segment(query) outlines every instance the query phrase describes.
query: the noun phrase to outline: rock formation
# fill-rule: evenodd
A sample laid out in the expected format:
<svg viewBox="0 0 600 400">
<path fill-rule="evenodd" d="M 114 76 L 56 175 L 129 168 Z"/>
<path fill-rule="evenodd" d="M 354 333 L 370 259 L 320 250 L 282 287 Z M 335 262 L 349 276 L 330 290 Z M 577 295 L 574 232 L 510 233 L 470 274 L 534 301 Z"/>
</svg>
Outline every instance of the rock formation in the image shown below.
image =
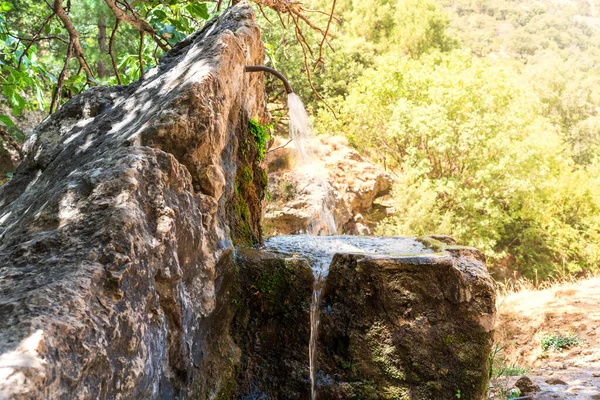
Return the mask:
<svg viewBox="0 0 600 400">
<path fill-rule="evenodd" d="M 229 304 L 222 304 L 233 275 L 232 243 L 249 244 L 260 242 L 260 204 L 265 193 L 263 171 L 257 163 L 258 148 L 247 127 L 250 117 L 266 123 L 267 116 L 261 74 L 244 74 L 244 65 L 263 63 L 263 47 L 250 5 L 240 3 L 168 52 L 157 67 L 145 73 L 142 80 L 129 86 L 96 87 L 74 98 L 38 127 L 25 147 L 26 156 L 11 181 L 0 188 L 0 317 L 0 398 L 81 398 L 229 398 L 240 354 L 228 332 Z M 248 179 L 238 179 L 242 172 Z"/>
<path fill-rule="evenodd" d="M 461 398 L 476 400 L 485 398 L 489 374 L 489 356 L 493 341 L 493 331 L 496 315 L 494 285 L 487 271 L 483 254 L 472 248 L 446 244 L 437 239 L 451 241 L 449 237 L 421 238 L 430 253 L 409 255 L 337 254 L 332 261 L 320 310 L 321 326 L 319 330 L 317 387 L 319 399 L 372 399 L 453 400 L 460 391 Z M 289 254 L 253 250 L 239 252 L 237 258 L 239 279 L 237 311 L 234 319 L 239 337 L 236 342 L 243 343 L 240 383 L 236 398 L 265 398 L 306 399 L 310 397 L 310 384 L 307 363 L 309 331 L 309 297 L 312 281 L 307 261 Z"/>
<path fill-rule="evenodd" d="M 372 234 L 374 226 L 387 215 L 385 206 L 373 203 L 378 199 L 388 194 L 392 183 L 391 177 L 380 167 L 362 157 L 359 153 L 352 149 L 343 137 L 318 136 L 313 146 L 328 172 L 335 200 L 334 215 L 340 233 L 363 235 Z M 317 211 L 310 197 L 314 185 L 305 174 L 293 168 L 296 163 L 293 142 L 283 147 L 286 141 L 278 137 L 267 155 L 269 178 L 268 190 L 270 195 L 264 218 L 264 229 L 267 236 L 301 233 L 306 231 Z"/>
<path fill-rule="evenodd" d="M 486 268 L 484 255 L 475 249 L 458 246 L 448 246 L 430 238 L 429 242 L 440 252 L 418 256 L 374 256 L 351 254 L 335 256 L 331 266 L 321 310 L 320 358 L 319 363 L 322 375 L 322 398 L 447 399 L 456 399 L 457 392 L 464 399 L 483 399 L 486 393 L 490 367 L 488 358 L 491 351 L 496 314 L 495 305 L 495 288 Z"/>
</svg>

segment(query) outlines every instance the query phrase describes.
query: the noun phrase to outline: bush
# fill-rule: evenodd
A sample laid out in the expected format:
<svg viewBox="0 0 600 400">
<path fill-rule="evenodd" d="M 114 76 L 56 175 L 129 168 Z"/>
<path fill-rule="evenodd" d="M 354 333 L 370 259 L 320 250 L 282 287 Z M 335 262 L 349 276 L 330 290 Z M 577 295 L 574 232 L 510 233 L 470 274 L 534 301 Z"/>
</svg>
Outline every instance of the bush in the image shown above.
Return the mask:
<svg viewBox="0 0 600 400">
<path fill-rule="evenodd" d="M 349 90 L 349 94 L 340 105 L 342 116 L 338 121 L 321 114 L 320 131 L 342 131 L 354 146 L 390 168 L 397 176 L 393 193 L 396 213 L 378 226 L 378 233 L 385 235 L 407 235 L 448 234 L 456 237 L 459 241 L 482 249 L 494 264 L 507 265 L 532 278 L 536 269 L 540 277 L 596 268 L 600 259 L 600 194 L 594 190 L 600 182 L 597 166 L 582 167 L 574 163 L 568 148 L 552 121 L 542 116 L 541 105 L 522 82 L 512 76 L 512 71 L 473 57 L 468 51 L 432 52 L 418 59 L 389 57 L 381 58 L 378 67 L 367 72 Z"/>
</svg>

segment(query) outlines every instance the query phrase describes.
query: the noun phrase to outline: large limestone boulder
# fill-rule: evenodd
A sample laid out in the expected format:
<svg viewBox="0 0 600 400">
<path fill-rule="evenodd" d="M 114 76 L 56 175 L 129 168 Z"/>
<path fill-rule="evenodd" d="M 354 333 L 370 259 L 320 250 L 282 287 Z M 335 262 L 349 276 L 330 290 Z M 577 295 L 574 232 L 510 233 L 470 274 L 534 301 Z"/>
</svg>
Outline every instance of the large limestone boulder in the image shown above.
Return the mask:
<svg viewBox="0 0 600 400">
<path fill-rule="evenodd" d="M 229 398 L 241 352 L 229 334 L 231 315 L 227 295 L 233 274 L 233 243 L 260 243 L 260 203 L 264 197 L 263 172 L 257 161 L 258 146 L 248 131 L 249 117 L 267 122 L 261 74 L 244 74 L 244 66 L 263 62 L 263 47 L 250 5 L 242 3 L 226 11 L 222 16 L 178 45 L 138 82 L 126 87 L 93 88 L 69 101 L 36 129 L 25 147 L 26 157 L 11 180 L 0 189 L 0 398 L 39 399 L 68 398 L 84 399 Z M 244 180 L 237 179 L 243 170 Z"/>
<path fill-rule="evenodd" d="M 316 158 L 321 165 L 311 167 L 325 170 L 330 187 L 326 188 L 332 193 L 323 193 L 315 199 L 315 195 L 323 191 L 319 181 L 314 179 L 314 175 L 308 174 L 302 169 L 297 168 L 298 163 L 293 142 L 277 137 L 267 155 L 269 178 L 268 190 L 271 198 L 266 207 L 264 219 L 264 229 L 267 236 L 302 233 L 310 231 L 309 227 L 317 216 L 322 202 L 329 201 L 333 207 L 338 233 L 361 235 L 372 234 L 376 224 L 387 216 L 387 206 L 375 202 L 390 193 L 392 182 L 391 176 L 379 166 L 360 155 L 356 150 L 352 149 L 345 138 L 337 136 L 317 136 L 312 144 Z"/>
<path fill-rule="evenodd" d="M 267 250 L 239 250 L 236 256 L 238 282 L 234 321 L 237 342 L 243 350 L 236 398 L 305 399 L 310 398 L 310 378 L 308 366 L 308 354 L 310 318 L 309 298 L 313 281 L 309 267 L 328 258 L 322 255 L 328 253 L 333 256 L 319 309 L 320 319 L 317 350 L 317 395 L 319 399 L 371 399 L 454 400 L 459 392 L 463 399 L 480 400 L 485 397 L 489 375 L 489 361 L 496 315 L 494 285 L 487 271 L 483 255 L 475 249 L 442 242 L 453 243 L 449 237 L 408 238 L 330 237 L 311 238 L 277 237 L 266 241 Z"/>
<path fill-rule="evenodd" d="M 483 399 L 487 390 L 490 367 L 489 361 L 496 315 L 495 308 L 495 288 L 486 268 L 483 254 L 472 248 L 444 244 L 429 237 L 428 243 L 437 253 L 416 255 L 391 255 L 337 254 L 331 265 L 321 309 L 321 324 L 319 340 L 319 358 L 321 399 L 353 398 L 370 399 L 456 399 L 457 395 L 466 399 Z"/>
</svg>

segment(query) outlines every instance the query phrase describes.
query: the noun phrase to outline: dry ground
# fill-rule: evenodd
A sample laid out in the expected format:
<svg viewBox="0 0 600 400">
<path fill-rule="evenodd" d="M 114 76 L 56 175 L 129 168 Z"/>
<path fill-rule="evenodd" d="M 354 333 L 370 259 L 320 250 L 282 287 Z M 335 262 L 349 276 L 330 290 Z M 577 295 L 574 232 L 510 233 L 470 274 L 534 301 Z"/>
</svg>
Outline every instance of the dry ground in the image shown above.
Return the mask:
<svg viewBox="0 0 600 400">
<path fill-rule="evenodd" d="M 516 366 L 527 371 L 516 371 L 513 377 L 497 377 L 492 380 L 493 387 L 490 398 L 507 399 L 506 392 L 520 376 L 526 375 L 541 387 L 539 391 L 532 399 L 600 399 L 600 278 L 596 277 L 571 283 L 556 285 L 544 290 L 525 290 L 505 296 L 498 304 L 499 319 L 497 326 L 497 343 L 503 348 L 496 357 L 495 364 L 499 366 Z M 545 337 L 556 334 L 571 335 L 581 339 L 581 344 L 557 351 L 543 351 L 540 342 Z"/>
</svg>

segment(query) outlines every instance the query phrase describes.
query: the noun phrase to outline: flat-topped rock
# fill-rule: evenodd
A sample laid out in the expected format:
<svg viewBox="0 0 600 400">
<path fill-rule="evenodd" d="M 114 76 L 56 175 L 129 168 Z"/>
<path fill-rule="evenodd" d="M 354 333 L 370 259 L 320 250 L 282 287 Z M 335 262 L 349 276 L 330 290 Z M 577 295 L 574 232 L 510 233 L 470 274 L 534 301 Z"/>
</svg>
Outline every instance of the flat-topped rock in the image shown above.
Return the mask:
<svg viewBox="0 0 600 400">
<path fill-rule="evenodd" d="M 489 361 L 496 315 L 494 284 L 487 271 L 483 254 L 473 248 L 456 245 L 452 238 L 442 236 L 418 238 L 318 237 L 284 236 L 266 240 L 266 248 L 299 254 L 315 264 L 326 263 L 329 272 L 320 309 L 321 317 L 318 345 L 318 399 L 358 398 L 365 399 L 455 399 L 459 391 L 462 398 L 483 399 L 486 392 L 489 373 Z"/>
</svg>

